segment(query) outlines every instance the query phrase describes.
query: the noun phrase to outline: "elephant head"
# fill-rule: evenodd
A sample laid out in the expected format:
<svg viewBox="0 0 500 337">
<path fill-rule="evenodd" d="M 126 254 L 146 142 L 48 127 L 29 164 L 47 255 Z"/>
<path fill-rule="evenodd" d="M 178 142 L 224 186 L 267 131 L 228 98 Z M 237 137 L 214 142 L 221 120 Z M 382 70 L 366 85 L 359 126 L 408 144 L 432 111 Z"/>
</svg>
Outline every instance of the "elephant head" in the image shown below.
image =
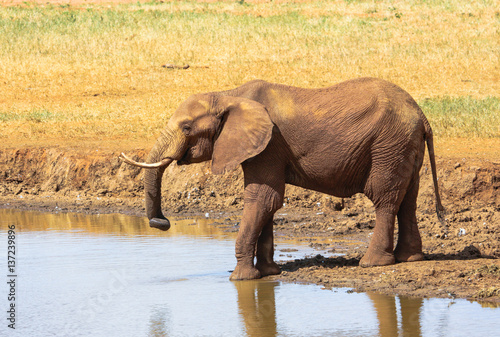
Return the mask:
<svg viewBox="0 0 500 337">
<path fill-rule="evenodd" d="M 129 164 L 147 169 L 144 176 L 145 186 L 145 199 L 147 215 L 151 227 L 167 230 L 170 226 L 169 222 L 164 216 L 161 209 L 161 188 L 162 176 L 165 170 L 172 161 L 177 161 L 178 165 L 183 165 L 211 160 L 211 169 L 214 174 L 221 174 L 234 169 L 244 161 L 257 155 L 265 149 L 271 138 L 273 124 L 264 105 L 246 98 L 219 95 L 212 93 L 193 95 L 181 104 L 172 116 L 151 150 L 147 159 L 147 163 L 139 163 L 129 158 L 122 153 L 121 159 Z"/>
</svg>

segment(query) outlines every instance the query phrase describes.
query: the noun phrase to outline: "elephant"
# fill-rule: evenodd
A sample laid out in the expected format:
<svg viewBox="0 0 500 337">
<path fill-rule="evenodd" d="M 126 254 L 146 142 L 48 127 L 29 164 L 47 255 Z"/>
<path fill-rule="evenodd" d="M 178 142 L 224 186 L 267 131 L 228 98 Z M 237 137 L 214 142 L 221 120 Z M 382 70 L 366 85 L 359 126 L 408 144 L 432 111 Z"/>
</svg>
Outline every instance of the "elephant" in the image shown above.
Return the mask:
<svg viewBox="0 0 500 337">
<path fill-rule="evenodd" d="M 273 216 L 283 206 L 285 185 L 289 184 L 339 197 L 346 198 L 358 193 L 364 193 L 374 204 L 376 218 L 374 232 L 366 252 L 359 262 L 362 267 L 379 266 L 423 259 L 422 243 L 417 225 L 416 212 L 419 183 L 419 172 L 423 162 L 426 143 L 429 154 L 435 194 L 437 215 L 441 218 L 444 211 L 438 189 L 432 129 L 419 106 L 408 93 L 396 85 L 381 79 L 371 78 L 358 78 L 320 89 L 308 89 L 272 83 L 262 80 L 253 80 L 234 89 L 193 95 L 183 102 L 173 114 L 151 150 L 145 163 L 134 161 L 122 153 L 119 157 L 127 163 L 146 169 L 144 177 L 146 211 L 150 226 L 167 229 L 171 226 L 161 210 L 161 180 L 166 167 L 175 160 L 179 166 L 211 160 L 212 174 L 222 174 L 235 169 L 241 164 L 244 177 L 244 206 L 235 248 L 237 263 L 230 280 L 247 280 L 280 273 L 280 268 L 274 261 Z M 397 245 L 394 250 L 394 235 L 396 216 L 399 225 Z"/>
</svg>

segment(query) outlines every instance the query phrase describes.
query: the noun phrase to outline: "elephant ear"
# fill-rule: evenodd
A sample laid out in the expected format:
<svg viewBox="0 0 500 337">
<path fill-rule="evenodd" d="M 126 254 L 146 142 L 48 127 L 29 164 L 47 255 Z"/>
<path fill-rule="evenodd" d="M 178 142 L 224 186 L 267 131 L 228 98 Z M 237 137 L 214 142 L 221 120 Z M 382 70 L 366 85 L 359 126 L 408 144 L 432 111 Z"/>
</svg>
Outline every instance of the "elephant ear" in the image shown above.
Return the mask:
<svg viewBox="0 0 500 337">
<path fill-rule="evenodd" d="M 212 159 L 212 173 L 216 174 L 220 174 L 234 170 L 244 161 L 257 155 L 265 149 L 271 138 L 272 134 L 273 124 L 264 105 L 252 100 L 239 97 L 224 96 L 218 98 L 217 105 L 219 109 L 219 115 L 222 120 L 222 129 L 218 137 L 215 142 Z"/>
</svg>

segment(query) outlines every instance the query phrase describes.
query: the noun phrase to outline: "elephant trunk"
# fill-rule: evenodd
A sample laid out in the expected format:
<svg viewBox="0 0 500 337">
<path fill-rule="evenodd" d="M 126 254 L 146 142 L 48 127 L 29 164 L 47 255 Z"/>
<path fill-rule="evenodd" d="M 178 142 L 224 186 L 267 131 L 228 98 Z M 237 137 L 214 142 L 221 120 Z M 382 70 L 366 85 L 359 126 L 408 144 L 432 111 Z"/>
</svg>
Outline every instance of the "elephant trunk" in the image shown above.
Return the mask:
<svg viewBox="0 0 500 337">
<path fill-rule="evenodd" d="M 150 163 L 154 163 L 162 161 L 165 164 L 157 168 L 146 169 L 144 179 L 145 183 L 144 187 L 145 193 L 145 200 L 147 216 L 148 217 L 150 226 L 156 228 L 163 230 L 167 230 L 171 227 L 167 218 L 163 215 L 161 207 L 161 197 L 162 177 L 166 169 L 173 160 L 169 157 L 166 161 L 163 156 L 165 152 L 166 146 L 170 137 L 163 136 L 159 138 L 150 152 L 146 162 Z"/>
</svg>

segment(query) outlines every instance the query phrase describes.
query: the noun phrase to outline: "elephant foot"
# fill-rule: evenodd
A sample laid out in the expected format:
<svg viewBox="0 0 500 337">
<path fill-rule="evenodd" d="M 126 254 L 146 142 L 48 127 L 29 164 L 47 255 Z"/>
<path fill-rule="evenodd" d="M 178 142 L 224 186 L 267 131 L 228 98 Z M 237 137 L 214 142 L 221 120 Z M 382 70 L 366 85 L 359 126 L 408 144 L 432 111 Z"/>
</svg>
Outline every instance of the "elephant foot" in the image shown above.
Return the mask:
<svg viewBox="0 0 500 337">
<path fill-rule="evenodd" d="M 281 273 L 281 269 L 275 262 L 267 263 L 263 263 L 257 262 L 256 267 L 260 272 L 262 277 L 272 275 L 278 275 Z"/>
<path fill-rule="evenodd" d="M 165 218 L 161 217 L 163 218 L 153 218 L 149 220 L 150 227 L 159 229 L 164 231 L 168 230 L 171 226 L 169 220 Z"/>
<path fill-rule="evenodd" d="M 367 252 L 359 262 L 359 266 L 364 267 L 383 266 L 388 265 L 395 264 L 395 259 L 394 255 L 386 252 L 370 252 L 370 250 L 367 251 Z"/>
<path fill-rule="evenodd" d="M 395 250 L 394 253 L 396 261 L 401 262 L 408 262 L 421 261 L 425 258 L 421 250 L 416 250 L 400 249 L 398 245 Z"/>
<path fill-rule="evenodd" d="M 232 273 L 230 277 L 231 282 L 232 281 L 245 280 L 249 280 L 258 279 L 262 277 L 262 275 L 260 271 L 254 267 L 252 266 L 243 266 L 237 265 L 235 269 Z"/>
</svg>

